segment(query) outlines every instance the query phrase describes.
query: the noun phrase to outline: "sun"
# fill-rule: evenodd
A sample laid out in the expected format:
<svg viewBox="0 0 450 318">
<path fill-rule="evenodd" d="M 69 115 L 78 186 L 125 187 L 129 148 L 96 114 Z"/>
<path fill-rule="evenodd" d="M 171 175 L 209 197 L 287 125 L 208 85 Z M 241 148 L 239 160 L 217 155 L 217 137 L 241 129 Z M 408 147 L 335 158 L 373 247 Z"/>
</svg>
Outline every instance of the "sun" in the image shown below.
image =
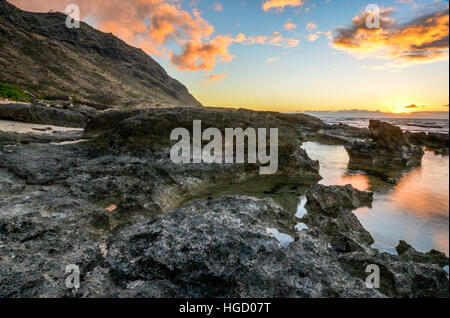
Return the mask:
<svg viewBox="0 0 450 318">
<path fill-rule="evenodd" d="M 412 102 L 399 101 L 397 102 L 386 103 L 386 111 L 395 114 L 408 114 L 413 113 L 415 108 L 417 108 L 416 104 Z"/>
</svg>

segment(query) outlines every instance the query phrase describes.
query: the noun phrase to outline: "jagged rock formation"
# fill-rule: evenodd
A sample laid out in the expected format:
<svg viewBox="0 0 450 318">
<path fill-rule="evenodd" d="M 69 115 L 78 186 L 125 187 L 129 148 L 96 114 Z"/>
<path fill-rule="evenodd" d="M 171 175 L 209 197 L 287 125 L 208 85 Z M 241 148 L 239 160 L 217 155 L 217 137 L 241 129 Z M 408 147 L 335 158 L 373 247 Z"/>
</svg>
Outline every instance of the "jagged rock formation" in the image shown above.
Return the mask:
<svg viewBox="0 0 450 318">
<path fill-rule="evenodd" d="M 415 145 L 424 146 L 429 149 L 435 152 L 436 154 L 449 155 L 449 134 L 437 133 L 427 133 L 423 132 L 419 133 L 413 133 L 407 132 L 406 135 L 408 139 L 411 143 Z"/>
<path fill-rule="evenodd" d="M 38 99 L 48 100 L 72 97 L 75 101 L 106 105 L 121 104 L 128 102 L 139 102 L 152 105 L 202 106 L 182 84 L 170 77 L 162 67 L 142 50 L 130 46 L 113 35 L 98 31 L 83 22 L 78 30 L 65 27 L 66 15 L 61 13 L 34 13 L 22 11 L 4 0 L 0 0 L 0 83 L 12 84 L 23 89 Z"/>
<path fill-rule="evenodd" d="M 416 262 L 432 264 L 438 264 L 443 267 L 449 264 L 449 259 L 444 253 L 434 250 L 432 250 L 426 253 L 421 253 L 415 250 L 414 248 L 404 241 L 400 241 L 396 249 L 399 256 L 403 258 L 412 260 Z"/>
<path fill-rule="evenodd" d="M 360 251 L 365 249 L 374 243 L 374 240 L 368 231 L 366 231 L 352 211 L 363 206 L 371 207 L 373 199 L 373 193 L 360 191 L 349 185 L 345 186 L 332 186 L 316 185 L 309 188 L 306 192 L 307 203 L 306 207 L 309 213 L 301 220 L 306 224 L 317 229 L 317 235 L 330 243 L 333 249 L 340 252 Z"/>
<path fill-rule="evenodd" d="M 72 142 L 76 142 L 81 139 L 82 132 L 77 131 L 67 132 L 53 132 L 49 134 L 27 133 L 5 132 L 0 131 L 0 147 L 7 146 L 22 144 L 39 143 L 43 144 L 54 143 Z"/>
<path fill-rule="evenodd" d="M 399 128 L 388 123 L 375 120 L 371 120 L 369 127 L 371 132 L 372 142 L 353 141 L 346 144 L 345 147 L 350 157 L 349 169 L 359 170 L 378 170 L 382 171 L 391 170 L 402 170 L 413 167 L 420 166 L 424 153 L 423 149 L 419 146 L 415 146 L 411 144 L 406 136 Z"/>
<path fill-rule="evenodd" d="M 370 247 L 374 239 L 363 227 L 351 210 L 372 204 L 373 193 L 359 191 L 351 187 L 313 185 L 320 179 L 318 162 L 311 160 L 300 146 L 304 140 L 317 140 L 335 143 L 353 143 L 354 151 L 347 147 L 353 159 L 363 154 L 372 166 L 404 167 L 414 165 L 421 159 L 420 152 L 409 144 L 402 132 L 381 123 L 371 122 L 371 131 L 341 125 L 329 126 L 312 116 L 224 109 L 180 108 L 99 111 L 106 107 L 99 105 L 140 100 L 151 103 L 200 106 L 183 86 L 169 77 L 159 65 L 141 51 L 130 47 L 111 35 L 106 35 L 83 24 L 79 31 L 61 28 L 66 16 L 58 13 L 38 14 L 24 12 L 0 0 L 0 80 L 21 85 L 34 96 L 51 95 L 66 100 L 63 104 L 11 104 L 0 108 L 0 118 L 85 128 L 83 135 L 78 131 L 55 132 L 47 134 L 0 132 L 0 297 L 439 297 L 448 298 L 448 276 L 442 268 L 449 260 L 437 251 L 419 253 L 403 241 L 397 248 L 399 256 L 381 253 Z M 224 196 L 191 202 L 213 186 L 238 184 L 259 177 L 259 164 L 174 164 L 170 159 L 170 132 L 175 128 L 185 128 L 192 133 L 193 120 L 201 120 L 203 128 L 216 127 L 223 133 L 225 128 L 279 128 L 278 170 L 273 179 L 280 177 L 294 179 L 309 187 L 306 193 L 308 213 L 300 220 L 272 199 L 259 199 L 243 196 Z M 82 279 L 79 290 L 67 289 L 65 265 L 79 265 Z M 368 264 L 380 267 L 381 285 L 379 289 L 368 288 L 365 283 Z M 91 106 L 72 105 L 82 98 Z M 366 150 L 363 141 L 370 138 L 375 139 Z M 296 228 L 300 221 L 306 223 L 307 229 Z M 63 141 L 79 141 L 78 143 L 58 144 Z M 276 233 L 290 240 L 283 242 Z M 83 72 L 76 68 L 77 63 L 83 66 Z"/>
<path fill-rule="evenodd" d="M 280 219 L 289 219 L 272 200 L 260 200 L 243 197 L 224 197 L 216 201 L 197 202 L 159 217 L 154 221 L 142 219 L 130 226 L 120 230 L 111 242 L 106 262 L 109 267 L 109 274 L 117 285 L 128 286 L 127 295 L 155 295 L 155 282 L 163 296 L 204 297 L 424 297 L 428 296 L 445 297 L 448 293 L 448 279 L 444 271 L 438 267 L 405 261 L 396 256 L 379 253 L 366 245 L 366 251 L 344 253 L 328 248 L 326 240 L 316 237 L 317 232 L 327 232 L 326 228 L 316 228 L 298 233 L 295 241 L 283 248 L 268 232 L 266 227 L 275 227 L 281 232 L 287 230 L 276 221 Z M 381 268 L 380 290 L 365 287 L 366 266 L 374 263 Z M 272 224 L 266 222 L 272 218 Z"/>
<path fill-rule="evenodd" d="M 370 120 L 369 125 L 369 129 L 371 132 L 373 140 L 379 145 L 388 149 L 396 151 L 400 148 L 405 147 L 411 146 L 407 138 L 401 129 L 386 122 L 382 122 L 378 120 Z"/>
<path fill-rule="evenodd" d="M 342 208 L 353 210 L 364 206 L 371 207 L 373 199 L 373 193 L 360 191 L 349 185 L 344 187 L 338 186 L 333 186 L 327 187 L 323 185 L 315 185 L 306 191 L 306 196 L 308 200 L 308 208 L 318 211 L 335 217 L 337 209 Z"/>
</svg>

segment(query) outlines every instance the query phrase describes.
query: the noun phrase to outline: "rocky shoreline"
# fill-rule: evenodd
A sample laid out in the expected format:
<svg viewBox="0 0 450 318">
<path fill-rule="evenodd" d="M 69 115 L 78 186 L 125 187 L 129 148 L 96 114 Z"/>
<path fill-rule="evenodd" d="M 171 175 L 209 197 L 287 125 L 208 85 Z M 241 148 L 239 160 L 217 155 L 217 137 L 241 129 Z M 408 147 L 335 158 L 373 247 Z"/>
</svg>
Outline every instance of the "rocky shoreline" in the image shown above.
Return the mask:
<svg viewBox="0 0 450 318">
<path fill-rule="evenodd" d="M 347 187 L 315 185 L 320 178 L 318 162 L 311 159 L 300 146 L 308 140 L 345 145 L 355 169 L 385 172 L 386 165 L 400 173 L 420 164 L 424 152 L 411 137 L 390 125 L 374 121 L 367 130 L 341 125 L 331 126 L 312 116 L 211 108 L 167 108 L 99 111 L 94 109 L 63 107 L 59 111 L 76 113 L 82 117 L 66 124 L 67 117 L 51 117 L 52 106 L 9 106 L 0 111 L 0 119 L 12 119 L 64 126 L 84 127 L 84 132 L 28 133 L 0 132 L 0 297 L 449 297 L 448 276 L 442 268 L 449 259 L 437 250 L 421 254 L 403 241 L 398 246 L 398 257 L 372 249 L 373 239 L 351 211 L 372 204 L 372 194 Z M 260 178 L 258 164 L 173 164 L 170 159 L 170 131 L 179 127 L 191 130 L 193 120 L 201 120 L 205 128 L 279 128 L 279 169 L 275 178 L 289 178 L 306 186 L 307 214 L 300 219 L 273 199 L 225 195 L 215 199 L 195 200 L 212 187 L 237 184 Z M 68 290 L 65 285 L 65 265 L 78 264 L 81 274 L 81 284 L 79 290 Z M 378 290 L 366 287 L 366 267 L 371 264 L 380 267 L 381 285 Z M 287 244 L 280 242 L 274 232 L 293 238 Z M 301 230 L 295 229 L 299 221 L 307 226 Z"/>
</svg>

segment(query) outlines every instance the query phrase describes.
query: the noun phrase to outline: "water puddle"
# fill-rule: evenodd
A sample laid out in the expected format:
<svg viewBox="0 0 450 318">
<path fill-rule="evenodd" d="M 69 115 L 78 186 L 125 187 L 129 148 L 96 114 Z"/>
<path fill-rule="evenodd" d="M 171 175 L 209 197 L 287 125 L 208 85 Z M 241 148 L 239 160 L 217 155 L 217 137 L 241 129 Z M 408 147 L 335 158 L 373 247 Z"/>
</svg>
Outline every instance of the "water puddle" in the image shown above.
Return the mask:
<svg viewBox="0 0 450 318">
<path fill-rule="evenodd" d="M 344 185 L 349 184 L 360 190 L 374 191 L 374 202 L 372 208 L 363 208 L 355 210 L 354 212 L 362 224 L 372 235 L 376 242 L 374 247 L 383 251 L 395 254 L 395 248 L 400 240 L 404 240 L 423 253 L 433 249 L 449 254 L 449 157 L 439 156 L 427 151 L 423 159 L 422 166 L 413 170 L 401 177 L 397 184 L 389 182 L 381 175 L 348 170 L 349 157 L 343 146 L 333 146 L 307 142 L 302 146 L 311 158 L 320 161 L 321 165 L 320 175 L 324 178 L 319 183 L 327 185 Z"/>
<path fill-rule="evenodd" d="M 57 145 L 68 145 L 77 144 L 82 142 L 89 141 L 89 139 L 78 139 L 80 140 L 70 141 L 57 142 L 53 142 L 50 144 Z"/>
<path fill-rule="evenodd" d="M 308 230 L 309 229 L 307 225 L 303 223 L 298 223 L 295 227 L 296 230 L 300 232 L 304 230 Z"/>
<path fill-rule="evenodd" d="M 289 235 L 284 233 L 280 233 L 277 229 L 271 228 L 267 228 L 269 229 L 266 229 L 269 234 L 276 238 L 283 247 L 288 247 L 293 241 L 294 243 L 294 239 L 293 237 Z"/>
<path fill-rule="evenodd" d="M 196 200 L 216 199 L 226 195 L 242 195 L 260 198 L 272 198 L 286 210 L 295 214 L 302 209 L 302 200 L 299 204 L 299 197 L 303 196 L 305 200 L 307 199 L 303 195 L 308 187 L 318 182 L 315 180 L 310 180 L 302 178 L 272 177 L 261 177 L 243 183 L 231 185 L 213 187 L 200 195 L 185 202 L 181 205 L 184 205 Z M 303 209 L 306 202 L 303 203 Z"/>
<path fill-rule="evenodd" d="M 299 219 L 301 219 L 307 214 L 307 210 L 306 210 L 305 206 L 307 202 L 307 199 L 305 195 L 301 195 L 303 196 L 300 196 L 299 202 L 297 207 L 297 211 L 295 216 Z"/>
</svg>

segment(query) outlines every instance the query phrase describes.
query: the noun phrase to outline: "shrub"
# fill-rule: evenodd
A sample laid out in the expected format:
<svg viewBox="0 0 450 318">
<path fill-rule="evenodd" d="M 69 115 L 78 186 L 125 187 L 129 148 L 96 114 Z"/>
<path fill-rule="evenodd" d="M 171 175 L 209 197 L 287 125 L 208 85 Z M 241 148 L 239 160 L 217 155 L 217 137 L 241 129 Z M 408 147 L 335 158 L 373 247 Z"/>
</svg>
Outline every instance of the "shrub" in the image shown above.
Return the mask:
<svg viewBox="0 0 450 318">
<path fill-rule="evenodd" d="M 16 101 L 30 101 L 30 96 L 21 89 L 17 87 L 7 84 L 0 84 L 0 98 L 4 98 Z"/>
</svg>

